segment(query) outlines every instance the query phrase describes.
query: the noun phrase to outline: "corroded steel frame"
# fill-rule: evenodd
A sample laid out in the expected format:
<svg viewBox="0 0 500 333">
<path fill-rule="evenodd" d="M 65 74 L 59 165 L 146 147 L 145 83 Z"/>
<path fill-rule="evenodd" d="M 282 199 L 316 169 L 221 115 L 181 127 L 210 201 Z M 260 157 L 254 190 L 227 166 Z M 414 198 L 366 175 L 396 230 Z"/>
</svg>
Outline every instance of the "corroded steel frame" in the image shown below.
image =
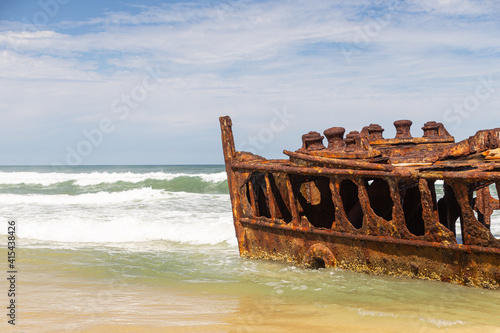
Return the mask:
<svg viewBox="0 0 500 333">
<path fill-rule="evenodd" d="M 431 168 L 426 165 L 412 167 L 370 162 L 366 160 L 331 158 L 326 151 L 307 153 L 304 147 L 296 152 L 284 151 L 290 160 L 268 160 L 249 153 L 235 151 L 231 120 L 228 116 L 220 118 L 223 148 L 236 235 L 241 257 L 279 260 L 306 266 L 337 267 L 365 273 L 403 276 L 444 281 L 485 288 L 500 288 L 500 242 L 489 231 L 491 213 L 500 206 L 497 200 L 490 195 L 487 184 L 500 184 L 500 167 L 493 163 L 478 163 L 472 168 L 467 167 L 471 162 L 462 163 L 454 162 L 458 169 L 445 165 L 441 167 L 437 163 Z M 458 155 L 463 143 L 454 144 L 442 125 L 430 122 L 425 126 L 443 134 L 435 145 L 429 145 L 429 152 L 437 151 L 436 145 L 449 145 L 444 154 Z M 408 223 L 408 211 L 418 209 L 422 228 L 420 235 L 410 231 Z M 354 226 L 343 205 L 353 205 L 352 200 L 356 200 L 359 225 Z M 444 198 L 438 202 L 434 185 L 436 180 L 444 181 L 446 189 Z M 458 244 L 454 227 L 456 218 L 460 219 L 463 244 Z M 410 209 L 410 188 L 418 198 L 419 205 Z M 347 183 L 355 193 L 346 202 L 344 190 Z M 391 145 L 395 140 L 410 140 L 407 136 L 390 140 Z M 377 181 L 374 191 L 368 182 Z M 312 207 L 309 217 L 304 213 L 308 207 Z M 372 203 L 380 195 L 378 207 Z M 430 139 L 416 138 L 418 142 Z M 388 206 L 383 200 L 393 203 Z"/>
</svg>

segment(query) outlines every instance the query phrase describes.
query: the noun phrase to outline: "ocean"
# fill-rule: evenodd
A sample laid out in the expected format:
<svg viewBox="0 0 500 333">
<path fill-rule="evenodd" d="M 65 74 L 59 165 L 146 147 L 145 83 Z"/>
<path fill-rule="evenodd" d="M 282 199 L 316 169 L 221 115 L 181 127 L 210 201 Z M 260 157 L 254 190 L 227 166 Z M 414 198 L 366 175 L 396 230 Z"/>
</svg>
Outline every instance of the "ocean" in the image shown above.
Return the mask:
<svg viewBox="0 0 500 333">
<path fill-rule="evenodd" d="M 0 287 L 0 300 L 4 313 L 0 322 L 0 332 L 368 332 L 500 332 L 500 291 L 484 290 L 443 283 L 402 278 L 373 276 L 334 269 L 304 269 L 283 263 L 239 258 L 234 231 L 224 166 L 186 166 L 82 166 L 57 169 L 50 167 L 0 167 L 0 238 L 4 277 Z M 9 220 L 15 222 L 14 269 L 8 267 Z M 9 322 L 9 307 L 13 299 L 15 306 L 15 325 Z M 496 214 L 493 220 L 496 235 L 500 234 L 500 217 Z M 15 282 L 8 280 L 13 269 Z M 16 296 L 8 296 L 13 286 Z"/>
</svg>

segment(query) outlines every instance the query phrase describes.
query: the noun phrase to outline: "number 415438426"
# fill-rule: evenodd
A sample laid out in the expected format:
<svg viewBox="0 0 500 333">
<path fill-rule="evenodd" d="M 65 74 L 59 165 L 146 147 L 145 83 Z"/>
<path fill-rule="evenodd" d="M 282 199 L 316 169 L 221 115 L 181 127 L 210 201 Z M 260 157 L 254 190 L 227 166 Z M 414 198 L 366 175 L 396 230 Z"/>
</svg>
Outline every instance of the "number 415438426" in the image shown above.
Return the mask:
<svg viewBox="0 0 500 333">
<path fill-rule="evenodd" d="M 7 246 L 8 250 L 8 260 L 9 268 L 14 270 L 15 266 L 16 255 L 15 250 L 16 246 L 15 221 L 9 221 L 8 224 L 9 224 L 8 229 L 8 242 Z"/>
</svg>

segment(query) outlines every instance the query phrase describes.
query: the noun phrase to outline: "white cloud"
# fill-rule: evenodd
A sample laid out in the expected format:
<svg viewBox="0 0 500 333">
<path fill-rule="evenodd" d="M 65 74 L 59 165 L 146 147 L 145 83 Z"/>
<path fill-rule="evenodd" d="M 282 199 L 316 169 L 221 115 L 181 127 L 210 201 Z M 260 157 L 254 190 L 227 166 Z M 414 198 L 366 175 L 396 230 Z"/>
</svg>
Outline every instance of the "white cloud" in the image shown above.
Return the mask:
<svg viewBox="0 0 500 333">
<path fill-rule="evenodd" d="M 26 79 L 40 79 L 44 81 L 61 80 L 84 81 L 101 81 L 100 76 L 96 71 L 96 66 L 92 64 L 81 62 L 75 59 L 66 59 L 54 56 L 41 55 L 35 56 L 5 50 L 0 53 L 0 78 L 11 80 Z"/>
</svg>

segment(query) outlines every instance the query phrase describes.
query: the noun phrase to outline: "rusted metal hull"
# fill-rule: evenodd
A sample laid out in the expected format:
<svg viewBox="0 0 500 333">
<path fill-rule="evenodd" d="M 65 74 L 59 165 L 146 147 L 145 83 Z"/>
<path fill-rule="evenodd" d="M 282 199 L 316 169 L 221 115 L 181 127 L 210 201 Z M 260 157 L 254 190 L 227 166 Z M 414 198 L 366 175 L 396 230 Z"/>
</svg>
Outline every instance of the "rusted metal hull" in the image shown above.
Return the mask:
<svg viewBox="0 0 500 333">
<path fill-rule="evenodd" d="M 390 275 L 442 281 L 483 288 L 500 288 L 500 271 L 499 267 L 500 253 L 494 250 L 485 252 L 482 248 L 459 245 L 440 246 L 436 244 L 425 244 L 414 241 L 395 241 L 391 239 L 382 239 L 372 236 L 356 237 L 328 230 L 314 230 L 310 228 L 289 228 L 264 222 L 244 220 L 242 224 L 244 229 L 245 241 L 248 245 L 240 255 L 248 258 L 259 259 L 277 260 L 287 262 L 306 267 L 314 267 L 319 264 L 315 261 L 320 258 L 326 267 L 336 267 L 353 271 L 378 275 Z"/>
<path fill-rule="evenodd" d="M 381 139 L 381 128 L 371 124 L 369 130 L 377 134 L 369 140 L 351 132 L 344 145 L 338 142 L 340 130 L 334 128 L 328 132 L 329 142 L 336 145 L 329 151 L 323 147 L 317 133 L 311 132 L 303 136 L 303 147 L 296 152 L 285 152 L 290 160 L 267 160 L 249 153 L 235 151 L 230 117 L 221 117 L 222 141 L 236 233 L 240 253 L 243 257 L 285 261 L 303 266 L 322 267 L 337 267 L 363 273 L 393 275 L 443 281 L 484 288 L 500 288 L 500 241 L 490 233 L 491 213 L 500 206 L 497 200 L 490 195 L 488 185 L 500 183 L 500 165 L 480 163 L 472 167 L 470 162 L 456 161 L 442 162 L 440 157 L 449 154 L 460 155 L 465 151 L 469 154 L 495 147 L 500 131 L 484 132 L 470 138 L 474 145 L 455 144 L 442 125 L 430 122 L 424 126 L 424 138 L 411 139 L 408 122 L 401 122 L 406 128 L 394 139 Z M 435 184 L 436 180 L 443 182 L 444 196 L 438 200 Z M 425 160 L 433 162 L 420 165 L 414 161 L 417 155 L 426 155 Z M 423 145 L 411 150 L 407 145 L 410 140 Z M 462 234 L 463 244 L 457 244 L 457 232 Z M 408 155 L 413 159 L 403 167 L 394 167 L 408 161 Z M 429 133 L 435 128 L 436 143 Z M 348 150 L 355 145 L 359 145 L 359 150 Z M 489 138 L 486 144 L 481 140 L 483 136 Z M 459 230 L 454 229 L 459 219 Z M 394 164 L 386 163 L 391 158 Z M 370 143 L 378 146 L 371 148 Z"/>
</svg>

